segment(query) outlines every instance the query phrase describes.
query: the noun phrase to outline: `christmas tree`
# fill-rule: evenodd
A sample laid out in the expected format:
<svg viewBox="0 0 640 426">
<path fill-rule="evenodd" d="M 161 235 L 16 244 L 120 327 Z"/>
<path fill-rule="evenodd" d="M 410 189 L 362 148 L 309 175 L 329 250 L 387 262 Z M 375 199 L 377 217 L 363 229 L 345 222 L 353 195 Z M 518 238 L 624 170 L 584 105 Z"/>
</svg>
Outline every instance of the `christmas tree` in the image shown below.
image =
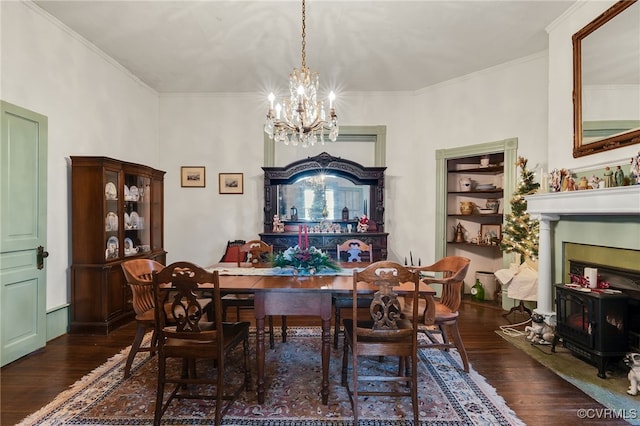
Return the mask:
<svg viewBox="0 0 640 426">
<path fill-rule="evenodd" d="M 520 254 L 520 263 L 527 259 L 536 260 L 538 256 L 539 230 L 539 221 L 531 219 L 527 211 L 527 202 L 524 197 L 535 193 L 538 189 L 540 185 L 534 181 L 534 173 L 526 168 L 527 161 L 524 157 L 519 157 L 515 165 L 521 168 L 520 181 L 517 189 L 510 201 L 511 208 L 511 212 L 505 216 L 505 223 L 502 235 L 502 240 L 500 246 L 502 251 L 510 253 L 512 252 Z"/>
</svg>

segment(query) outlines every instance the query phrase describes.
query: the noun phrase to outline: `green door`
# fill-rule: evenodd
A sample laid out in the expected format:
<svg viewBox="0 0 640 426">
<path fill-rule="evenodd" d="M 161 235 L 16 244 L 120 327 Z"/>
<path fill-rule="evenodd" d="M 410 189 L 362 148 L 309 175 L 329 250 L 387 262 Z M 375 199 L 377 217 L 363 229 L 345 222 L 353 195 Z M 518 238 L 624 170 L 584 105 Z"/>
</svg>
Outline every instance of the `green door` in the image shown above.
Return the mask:
<svg viewBox="0 0 640 426">
<path fill-rule="evenodd" d="M 5 365 L 44 346 L 46 342 L 46 276 L 43 258 L 47 256 L 46 247 L 47 118 L 41 115 L 1 101 L 0 196 L 0 365 Z"/>
</svg>

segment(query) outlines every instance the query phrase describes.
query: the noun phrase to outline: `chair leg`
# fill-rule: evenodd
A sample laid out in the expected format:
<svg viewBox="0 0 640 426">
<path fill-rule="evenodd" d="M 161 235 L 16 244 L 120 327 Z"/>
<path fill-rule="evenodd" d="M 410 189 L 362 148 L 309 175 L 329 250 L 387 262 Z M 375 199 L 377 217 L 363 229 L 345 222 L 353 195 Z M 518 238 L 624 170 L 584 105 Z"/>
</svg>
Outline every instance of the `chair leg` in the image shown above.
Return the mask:
<svg viewBox="0 0 640 426">
<path fill-rule="evenodd" d="M 252 386 L 251 381 L 251 371 L 249 367 L 249 350 L 248 335 L 243 340 L 243 351 L 244 359 L 245 381 L 245 391 L 251 391 Z"/>
<path fill-rule="evenodd" d="M 448 324 L 448 329 L 449 333 L 453 339 L 455 346 L 462 360 L 463 364 L 464 371 L 468 373 L 469 371 L 469 363 L 467 354 L 458 329 L 457 322 L 452 322 L 454 323 Z"/>
<path fill-rule="evenodd" d="M 417 358 L 416 354 L 411 356 L 412 373 L 411 386 L 412 387 L 411 392 L 412 404 L 414 419 L 414 425 L 419 426 L 419 412 L 418 395 L 417 362 Z"/>
<path fill-rule="evenodd" d="M 270 349 L 274 350 L 275 346 L 274 331 L 273 322 L 273 318 L 270 314 L 268 317 L 269 341 Z"/>
<path fill-rule="evenodd" d="M 147 328 L 144 324 L 138 322 L 136 333 L 129 353 L 127 359 L 125 366 L 124 373 L 124 378 L 130 377 L 130 372 L 132 364 L 136 354 L 139 350 L 141 343 L 146 332 Z M 151 343 L 153 346 L 153 341 Z"/>
<path fill-rule="evenodd" d="M 340 327 L 341 315 L 340 313 L 341 309 L 337 305 L 333 305 L 335 306 L 335 313 L 334 334 L 334 348 L 336 349 L 338 348 Z"/>
<path fill-rule="evenodd" d="M 358 392 L 358 365 L 357 356 L 355 353 L 355 348 L 352 352 L 352 370 L 353 377 L 352 404 L 352 409 L 354 417 L 354 425 L 358 425 L 359 421 Z"/>
<path fill-rule="evenodd" d="M 449 336 L 449 332 L 448 328 L 446 324 L 444 325 L 440 324 L 439 327 L 442 336 L 443 342 L 444 343 L 450 343 L 451 341 L 451 337 Z M 448 352 L 450 348 L 445 348 L 444 350 Z"/>
<path fill-rule="evenodd" d="M 165 361 L 162 357 L 159 357 L 158 362 L 158 374 L 156 396 L 156 400 L 154 414 L 154 426 L 160 425 L 160 421 L 162 416 L 163 410 L 164 389 L 165 373 L 166 368 Z"/>
<path fill-rule="evenodd" d="M 287 317 L 285 316 L 281 316 L 282 330 L 282 341 L 283 343 L 286 342 L 287 336 Z"/>
<path fill-rule="evenodd" d="M 349 348 L 345 336 L 343 347 L 342 369 L 341 370 L 341 385 L 346 387 L 347 383 L 348 361 Z"/>
</svg>

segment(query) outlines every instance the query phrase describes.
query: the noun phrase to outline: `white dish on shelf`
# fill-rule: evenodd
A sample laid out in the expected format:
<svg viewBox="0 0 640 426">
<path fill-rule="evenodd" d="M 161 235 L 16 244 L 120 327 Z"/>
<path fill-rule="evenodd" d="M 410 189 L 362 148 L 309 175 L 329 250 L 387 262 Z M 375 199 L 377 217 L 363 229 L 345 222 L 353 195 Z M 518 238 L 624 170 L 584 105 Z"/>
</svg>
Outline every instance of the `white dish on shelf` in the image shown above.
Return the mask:
<svg viewBox="0 0 640 426">
<path fill-rule="evenodd" d="M 141 229 L 139 216 L 137 212 L 133 211 L 130 215 L 130 219 L 131 229 Z"/>
<path fill-rule="evenodd" d="M 497 212 L 493 209 L 478 209 L 478 212 L 481 214 L 493 214 Z"/>
<path fill-rule="evenodd" d="M 118 229 L 118 219 L 117 215 L 113 212 L 108 212 L 105 219 L 105 230 L 108 231 L 117 231 Z"/>
<path fill-rule="evenodd" d="M 132 185 L 129 190 L 130 196 L 130 200 L 133 201 L 138 201 L 139 199 L 139 191 L 137 187 L 137 186 Z"/>
<path fill-rule="evenodd" d="M 124 187 L 124 197 L 125 201 L 129 201 L 131 197 L 130 196 L 130 190 L 128 186 L 126 184 Z"/>
<path fill-rule="evenodd" d="M 106 200 L 117 200 L 117 189 L 114 183 L 112 182 L 108 182 L 105 186 L 105 196 Z"/>
<path fill-rule="evenodd" d="M 137 252 L 137 251 L 131 238 L 125 238 L 124 241 L 124 251 L 125 255 L 129 255 L 138 253 Z"/>
<path fill-rule="evenodd" d="M 129 214 L 126 212 L 124 212 L 124 223 L 125 229 L 131 229 L 131 222 Z"/>
<path fill-rule="evenodd" d="M 106 260 L 116 258 L 118 257 L 118 240 L 114 235 L 107 240 L 105 254 L 105 258 Z"/>
<path fill-rule="evenodd" d="M 479 184 L 477 185 L 476 186 L 476 190 L 491 190 L 496 189 L 495 185 L 491 184 Z"/>
</svg>

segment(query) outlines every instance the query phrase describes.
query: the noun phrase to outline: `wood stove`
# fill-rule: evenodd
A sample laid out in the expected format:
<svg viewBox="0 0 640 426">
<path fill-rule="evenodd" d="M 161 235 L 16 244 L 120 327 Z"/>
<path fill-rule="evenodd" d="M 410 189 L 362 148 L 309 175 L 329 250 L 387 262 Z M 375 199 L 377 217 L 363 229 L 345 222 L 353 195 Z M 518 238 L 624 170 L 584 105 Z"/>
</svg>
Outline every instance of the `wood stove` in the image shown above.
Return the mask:
<svg viewBox="0 0 640 426">
<path fill-rule="evenodd" d="M 562 284 L 556 286 L 556 329 L 551 351 L 555 351 L 555 347 L 559 340 L 576 355 L 596 365 L 598 369 L 598 376 L 604 379 L 607 366 L 610 362 L 619 360 L 629 351 L 640 352 L 640 272 L 611 268 L 601 265 L 587 264 L 577 261 L 570 260 L 571 274 L 582 275 L 585 267 L 597 267 L 599 275 L 611 284 L 609 290 L 575 288 Z"/>
</svg>

